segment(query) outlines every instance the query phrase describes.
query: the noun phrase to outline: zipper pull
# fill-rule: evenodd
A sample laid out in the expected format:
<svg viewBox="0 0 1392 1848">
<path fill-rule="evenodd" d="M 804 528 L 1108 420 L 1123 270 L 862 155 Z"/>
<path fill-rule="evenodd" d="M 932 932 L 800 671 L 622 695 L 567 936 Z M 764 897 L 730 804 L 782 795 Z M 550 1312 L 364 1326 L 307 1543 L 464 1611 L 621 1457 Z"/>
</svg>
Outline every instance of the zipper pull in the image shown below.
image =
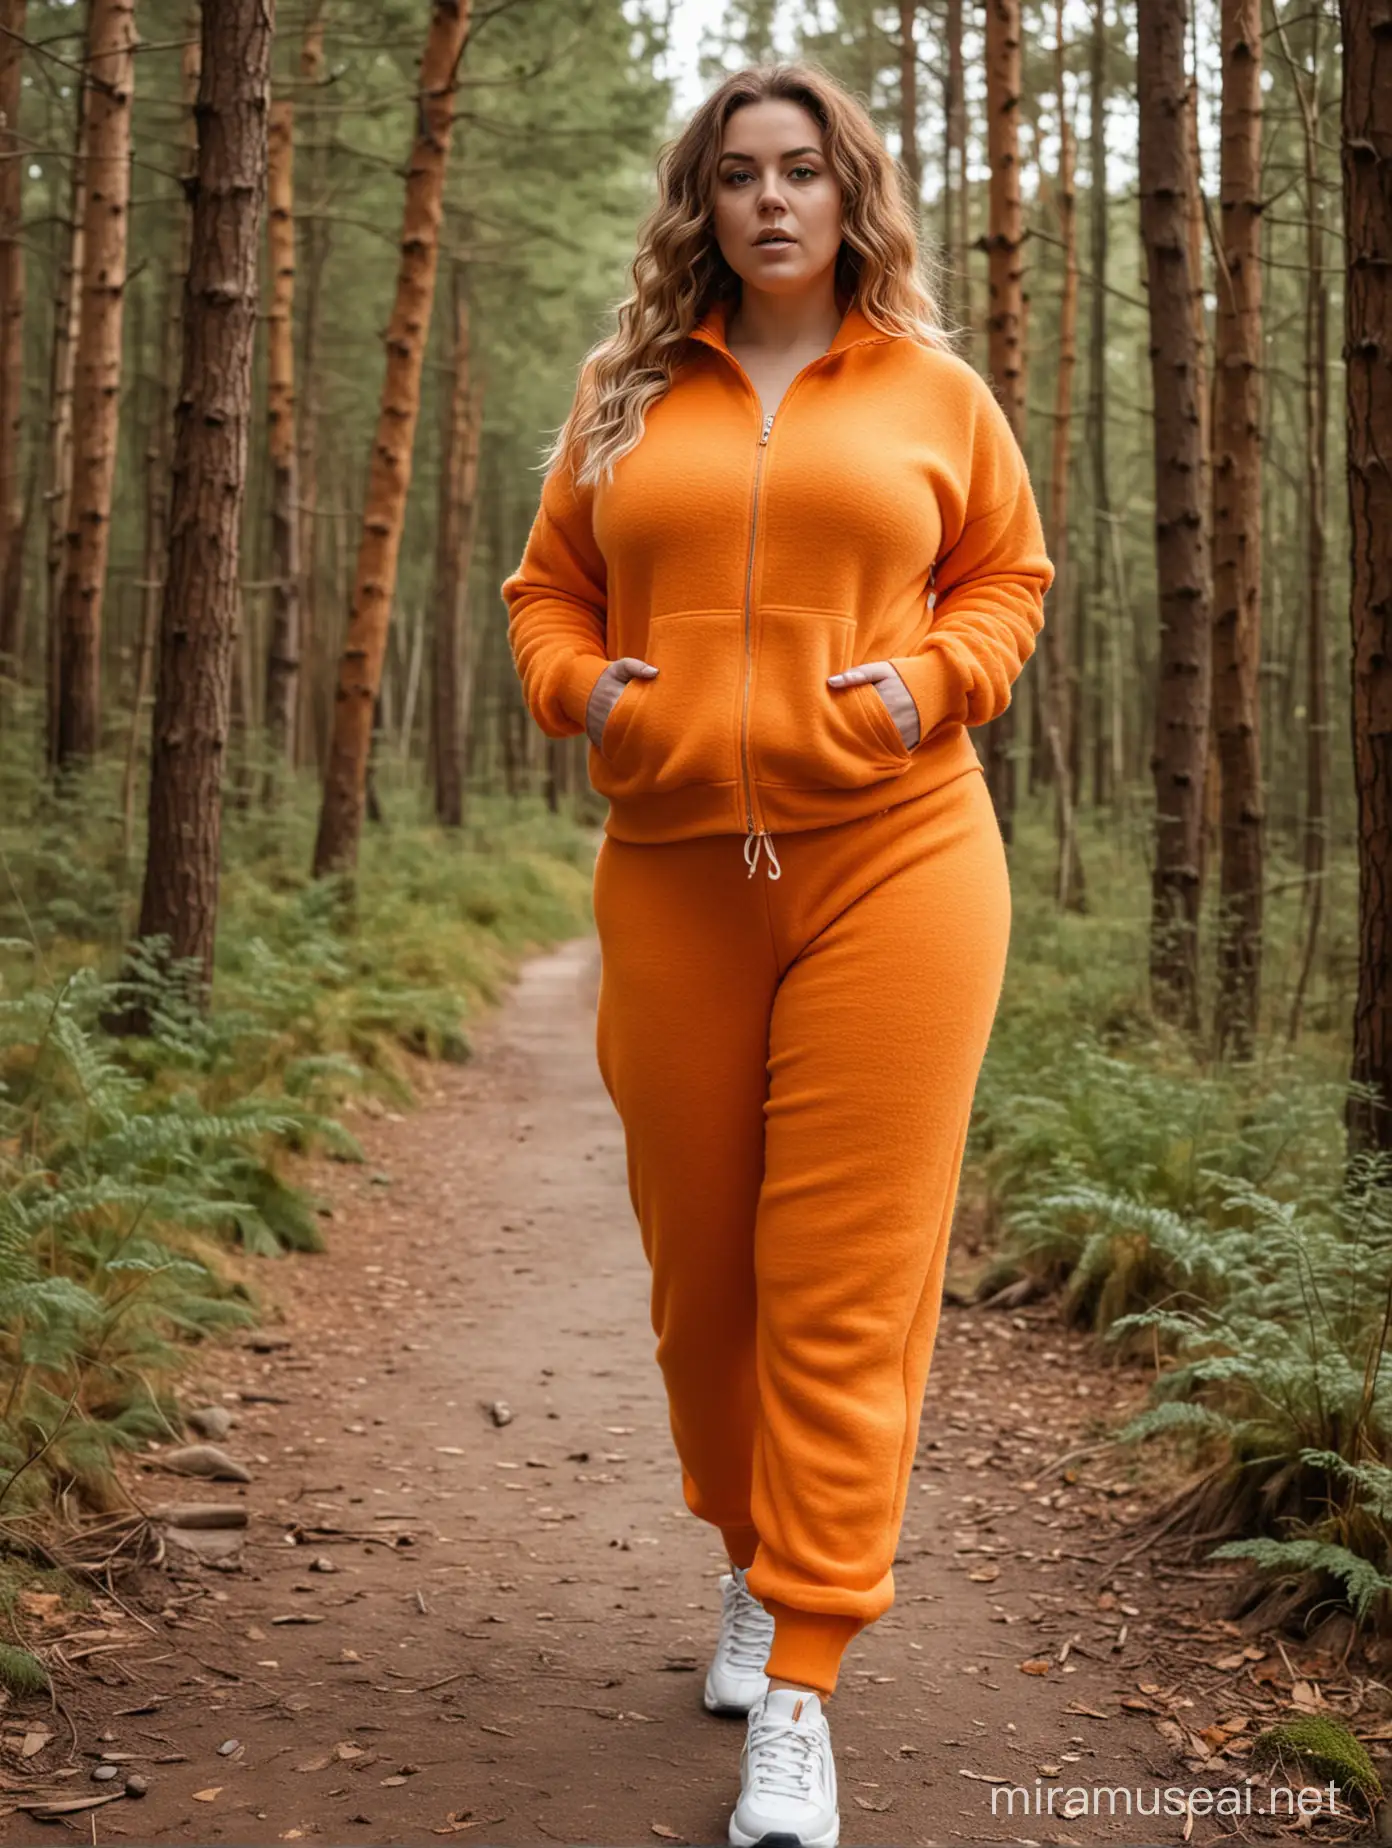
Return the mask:
<svg viewBox="0 0 1392 1848">
<path fill-rule="evenodd" d="M 775 413 L 771 412 L 765 416 L 764 420 L 762 433 L 760 439 L 760 446 L 766 445 L 768 439 L 772 423 Z"/>
</svg>

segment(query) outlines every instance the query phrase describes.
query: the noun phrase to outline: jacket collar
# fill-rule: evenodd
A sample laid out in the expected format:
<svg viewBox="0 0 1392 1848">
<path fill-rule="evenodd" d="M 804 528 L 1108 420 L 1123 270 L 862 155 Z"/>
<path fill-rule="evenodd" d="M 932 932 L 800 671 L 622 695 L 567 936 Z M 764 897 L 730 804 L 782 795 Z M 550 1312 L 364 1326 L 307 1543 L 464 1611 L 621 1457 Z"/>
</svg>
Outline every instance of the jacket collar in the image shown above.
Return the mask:
<svg viewBox="0 0 1392 1848">
<path fill-rule="evenodd" d="M 833 354 L 855 345 L 891 340 L 898 336 L 873 325 L 852 300 L 846 309 L 836 334 L 826 352 Z M 702 342 L 718 351 L 729 353 L 726 337 L 729 317 L 733 304 L 732 298 L 717 296 L 687 337 Z"/>
</svg>

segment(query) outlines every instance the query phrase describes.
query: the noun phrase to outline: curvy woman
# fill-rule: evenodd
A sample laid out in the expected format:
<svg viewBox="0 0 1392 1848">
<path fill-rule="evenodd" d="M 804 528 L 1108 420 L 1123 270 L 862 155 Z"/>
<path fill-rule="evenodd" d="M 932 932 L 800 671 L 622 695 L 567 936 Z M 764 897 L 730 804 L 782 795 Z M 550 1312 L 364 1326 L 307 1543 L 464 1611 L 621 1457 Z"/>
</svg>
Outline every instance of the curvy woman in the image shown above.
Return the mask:
<svg viewBox="0 0 1392 1848">
<path fill-rule="evenodd" d="M 610 805 L 593 877 L 601 960 L 597 1062 L 624 1129 L 629 1189 L 652 1275 L 651 1314 L 687 1507 L 719 1529 L 730 1562 L 705 1707 L 746 1717 L 730 1843 L 834 1848 L 840 1827 L 828 1711 L 846 1644 L 888 1610 L 971 1104 L 1003 981 L 1012 909 L 1002 841 L 970 730 L 1001 714 L 1039 633 L 1052 572 L 1023 456 L 987 384 L 952 350 L 926 285 L 896 166 L 860 104 L 813 64 L 779 64 L 738 72 L 716 88 L 664 154 L 617 327 L 585 357 L 520 566 L 503 584 L 511 647 L 529 710 L 548 737 L 588 734 L 590 780 Z"/>
</svg>

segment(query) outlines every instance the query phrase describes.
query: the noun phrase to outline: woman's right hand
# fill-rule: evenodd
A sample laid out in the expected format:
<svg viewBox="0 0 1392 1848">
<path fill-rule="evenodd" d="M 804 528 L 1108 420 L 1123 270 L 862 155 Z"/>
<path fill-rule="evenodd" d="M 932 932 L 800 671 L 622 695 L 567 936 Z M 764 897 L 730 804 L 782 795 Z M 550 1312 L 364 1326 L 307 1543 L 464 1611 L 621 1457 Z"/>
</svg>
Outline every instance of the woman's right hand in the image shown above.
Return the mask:
<svg viewBox="0 0 1392 1848">
<path fill-rule="evenodd" d="M 603 754 L 602 739 L 608 716 L 628 681 L 634 678 L 652 678 L 660 670 L 637 657 L 623 657 L 609 664 L 596 682 L 588 701 L 586 713 L 586 732 L 595 748 Z"/>
</svg>

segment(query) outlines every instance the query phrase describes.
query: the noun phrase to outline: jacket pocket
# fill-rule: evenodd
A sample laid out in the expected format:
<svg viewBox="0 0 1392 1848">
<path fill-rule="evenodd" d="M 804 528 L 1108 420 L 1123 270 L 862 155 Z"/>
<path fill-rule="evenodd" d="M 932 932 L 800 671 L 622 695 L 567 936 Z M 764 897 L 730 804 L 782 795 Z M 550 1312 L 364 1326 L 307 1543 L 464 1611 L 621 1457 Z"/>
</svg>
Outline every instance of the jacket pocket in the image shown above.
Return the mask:
<svg viewBox="0 0 1392 1848">
<path fill-rule="evenodd" d="M 799 787 L 859 787 L 900 773 L 913 759 L 884 700 L 871 684 L 829 687 L 828 677 L 855 665 L 856 621 L 851 614 L 765 604 L 761 608 L 750 722 L 751 751 L 755 777 L 766 784 Z"/>
<path fill-rule="evenodd" d="M 609 713 L 603 732 L 603 750 L 590 756 L 591 780 L 596 790 L 610 798 L 662 793 L 690 785 L 727 784 L 738 777 L 739 710 L 743 692 L 744 641 L 742 612 L 738 610 L 673 611 L 650 618 L 646 643 L 634 651 L 660 670 L 654 679 L 628 681 Z"/>
</svg>

